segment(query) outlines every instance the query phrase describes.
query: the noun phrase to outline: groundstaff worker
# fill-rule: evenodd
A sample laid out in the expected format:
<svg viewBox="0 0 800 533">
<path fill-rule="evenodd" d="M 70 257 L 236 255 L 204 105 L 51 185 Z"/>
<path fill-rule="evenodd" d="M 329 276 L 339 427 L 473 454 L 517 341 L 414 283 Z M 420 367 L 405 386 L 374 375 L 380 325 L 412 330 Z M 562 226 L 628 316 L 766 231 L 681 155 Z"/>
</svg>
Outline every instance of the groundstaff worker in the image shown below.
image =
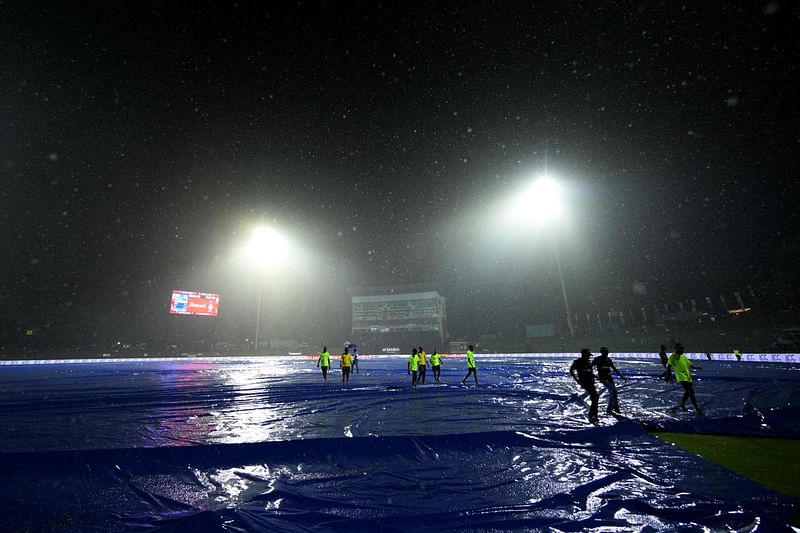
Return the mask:
<svg viewBox="0 0 800 533">
<path fill-rule="evenodd" d="M 619 370 L 618 370 L 609 356 L 608 347 L 600 347 L 601 355 L 595 358 L 592 363 L 592 366 L 596 366 L 598 370 L 598 378 L 608 392 L 609 396 L 607 411 L 608 414 L 616 413 L 620 413 L 617 388 L 611 373 L 612 369 L 621 379 L 628 381 Z"/>
<path fill-rule="evenodd" d="M 569 370 L 570 374 L 573 378 L 590 396 L 591 402 L 588 414 L 589 421 L 593 424 L 597 424 L 599 420 L 598 415 L 598 404 L 599 396 L 595 387 L 595 377 L 592 370 L 591 357 L 591 352 L 587 349 L 582 349 L 580 358 L 574 360 Z"/>
<path fill-rule="evenodd" d="M 475 384 L 478 385 L 477 367 L 475 361 L 473 349 L 474 350 L 473 345 L 469 345 L 466 355 L 466 359 L 468 372 L 462 382 L 463 385 L 471 374 L 474 376 Z"/>
<path fill-rule="evenodd" d="M 693 387 L 691 369 L 701 370 L 701 367 L 694 365 L 684 354 L 684 347 L 680 344 L 676 344 L 675 351 L 668 359 L 667 372 L 668 372 L 667 381 L 671 382 L 672 374 L 672 370 L 674 370 L 676 379 L 684 389 L 684 394 L 674 409 L 686 410 L 685 403 L 687 399 L 691 400 L 697 415 L 704 415 L 703 411 L 698 404 Z"/>
<path fill-rule="evenodd" d="M 349 380 L 350 373 L 352 362 L 352 356 L 349 351 L 346 347 L 340 357 L 340 365 L 342 373 L 342 383 L 347 383 Z"/>
<path fill-rule="evenodd" d="M 441 365 L 441 357 L 435 349 L 434 352 L 430 355 L 430 359 L 432 367 L 433 375 L 435 379 L 436 383 L 440 383 Z"/>
<path fill-rule="evenodd" d="M 418 367 L 418 382 L 425 385 L 426 377 L 427 361 L 425 353 L 422 346 L 419 346 L 417 353 L 419 361 Z"/>
<path fill-rule="evenodd" d="M 327 374 L 330 364 L 330 354 L 328 351 L 326 346 L 323 346 L 322 352 L 320 352 L 319 357 L 317 363 L 317 367 L 321 368 L 324 382 L 327 382 Z"/>
<path fill-rule="evenodd" d="M 413 348 L 408 360 L 408 372 L 412 377 L 411 385 L 412 389 L 416 389 L 418 379 L 419 359 L 417 349 Z"/>
</svg>

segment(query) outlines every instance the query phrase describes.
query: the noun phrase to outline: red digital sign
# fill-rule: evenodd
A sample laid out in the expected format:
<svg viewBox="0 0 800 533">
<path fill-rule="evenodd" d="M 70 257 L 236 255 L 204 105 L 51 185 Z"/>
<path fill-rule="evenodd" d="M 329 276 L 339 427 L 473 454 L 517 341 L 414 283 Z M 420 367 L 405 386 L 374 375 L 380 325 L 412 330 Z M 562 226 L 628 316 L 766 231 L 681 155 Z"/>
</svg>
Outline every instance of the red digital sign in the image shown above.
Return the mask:
<svg viewBox="0 0 800 533">
<path fill-rule="evenodd" d="M 208 316 L 217 316 L 219 307 L 220 296 L 217 294 L 189 291 L 173 290 L 171 299 L 170 312 L 172 314 Z"/>
</svg>

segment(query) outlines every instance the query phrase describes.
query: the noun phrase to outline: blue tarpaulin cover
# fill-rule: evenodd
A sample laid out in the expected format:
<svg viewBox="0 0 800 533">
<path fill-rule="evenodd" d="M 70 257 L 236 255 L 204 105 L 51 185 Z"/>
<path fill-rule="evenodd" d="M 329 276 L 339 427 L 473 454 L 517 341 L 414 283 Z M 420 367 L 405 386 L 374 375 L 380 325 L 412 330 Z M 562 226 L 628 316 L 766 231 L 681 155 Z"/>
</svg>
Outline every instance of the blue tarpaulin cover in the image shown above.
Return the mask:
<svg viewBox="0 0 800 533">
<path fill-rule="evenodd" d="M 697 361 L 695 388 L 706 417 L 671 410 L 683 391 L 656 378 L 663 370 L 656 360 L 616 360 L 628 382 L 618 380 L 623 417 L 603 416 L 598 427 L 586 423 L 586 400 L 567 372 L 571 359 L 477 356 L 480 386 L 460 384 L 467 370 L 463 358 L 444 358 L 442 384 L 435 384 L 429 368 L 426 384 L 412 391 L 404 357 L 360 356 L 360 371 L 343 386 L 337 360 L 325 384 L 313 358 L 293 357 L 232 360 L 114 361 L 68 364 L 0 366 L 0 531 L 127 531 L 131 530 L 196 531 L 456 530 L 643 531 L 707 529 L 785 531 L 799 503 L 648 434 L 647 428 L 684 432 L 799 437 L 800 367 L 788 364 Z"/>
</svg>

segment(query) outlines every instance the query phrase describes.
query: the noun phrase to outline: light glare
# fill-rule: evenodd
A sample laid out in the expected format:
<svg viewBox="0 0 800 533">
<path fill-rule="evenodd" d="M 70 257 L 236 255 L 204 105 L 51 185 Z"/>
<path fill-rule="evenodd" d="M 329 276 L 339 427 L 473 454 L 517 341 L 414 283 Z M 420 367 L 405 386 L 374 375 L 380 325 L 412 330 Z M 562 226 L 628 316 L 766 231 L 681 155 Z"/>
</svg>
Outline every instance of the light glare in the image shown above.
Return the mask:
<svg viewBox="0 0 800 533">
<path fill-rule="evenodd" d="M 546 175 L 535 180 L 517 199 L 515 209 L 517 215 L 524 220 L 549 220 L 558 217 L 563 211 L 564 206 L 562 201 L 560 188 L 557 182 Z"/>
<path fill-rule="evenodd" d="M 285 238 L 279 233 L 272 228 L 267 226 L 260 226 L 255 229 L 245 248 L 245 252 L 247 257 L 251 262 L 261 266 L 265 266 L 276 265 L 282 263 L 286 255 L 288 246 Z"/>
</svg>

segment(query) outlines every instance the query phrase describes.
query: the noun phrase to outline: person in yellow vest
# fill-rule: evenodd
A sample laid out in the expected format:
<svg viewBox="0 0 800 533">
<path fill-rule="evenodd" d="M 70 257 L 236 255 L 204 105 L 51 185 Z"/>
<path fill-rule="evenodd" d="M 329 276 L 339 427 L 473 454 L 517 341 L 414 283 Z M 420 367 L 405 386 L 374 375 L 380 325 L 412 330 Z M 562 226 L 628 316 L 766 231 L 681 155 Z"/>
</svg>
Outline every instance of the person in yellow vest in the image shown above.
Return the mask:
<svg viewBox="0 0 800 533">
<path fill-rule="evenodd" d="M 348 348 L 344 348 L 344 352 L 340 355 L 340 366 L 342 373 L 342 383 L 346 383 L 349 381 L 349 377 L 352 363 L 352 356 L 349 352 Z"/>
<path fill-rule="evenodd" d="M 737 361 L 741 361 L 742 357 L 742 353 L 741 352 L 738 348 L 734 348 L 733 351 L 733 355 L 736 357 Z"/>
<path fill-rule="evenodd" d="M 412 389 L 416 389 L 418 377 L 419 357 L 418 359 L 417 349 L 413 348 L 410 356 L 408 360 L 408 372 L 412 377 L 412 381 L 411 383 Z"/>
<path fill-rule="evenodd" d="M 326 346 L 323 346 L 322 352 L 320 352 L 319 357 L 317 363 L 317 367 L 321 368 L 324 382 L 327 382 L 327 374 L 330 364 L 330 354 L 328 351 Z"/>
<path fill-rule="evenodd" d="M 419 361 L 418 368 L 419 366 L 418 375 L 418 382 L 422 384 L 426 384 L 425 383 L 427 364 L 426 354 L 424 351 L 422 346 L 419 346 L 417 354 Z"/>
<path fill-rule="evenodd" d="M 475 361 L 473 349 L 474 350 L 473 345 L 469 345 L 468 350 L 466 354 L 466 358 L 468 373 L 462 381 L 464 385 L 470 374 L 474 375 L 475 384 L 478 385 L 477 367 Z"/>
<path fill-rule="evenodd" d="M 672 373 L 674 369 L 676 379 L 684 389 L 684 393 L 682 398 L 674 408 L 686 411 L 685 403 L 687 399 L 691 400 L 697 415 L 703 415 L 704 413 L 697 401 L 693 387 L 691 369 L 701 370 L 701 367 L 694 365 L 684 354 L 684 347 L 680 344 L 676 344 L 674 353 L 669 357 L 667 368 L 668 374 L 667 381 L 671 383 Z"/>
<path fill-rule="evenodd" d="M 438 354 L 437 350 L 434 350 L 430 357 L 434 379 L 435 379 L 436 383 L 440 383 L 441 365 L 441 358 L 440 354 Z"/>
</svg>

